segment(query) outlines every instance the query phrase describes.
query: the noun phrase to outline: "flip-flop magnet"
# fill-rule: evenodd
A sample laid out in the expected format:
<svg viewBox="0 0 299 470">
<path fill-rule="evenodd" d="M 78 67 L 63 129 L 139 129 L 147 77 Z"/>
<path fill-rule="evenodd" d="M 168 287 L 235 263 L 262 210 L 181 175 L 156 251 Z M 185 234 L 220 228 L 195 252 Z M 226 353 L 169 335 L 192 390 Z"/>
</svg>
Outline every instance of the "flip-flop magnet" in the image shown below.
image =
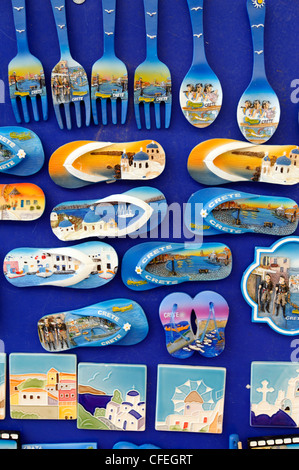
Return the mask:
<svg viewBox="0 0 299 470">
<path fill-rule="evenodd" d="M 131 300 L 122 298 L 102 302 L 79 309 L 43 316 L 38 322 L 38 333 L 41 344 L 47 351 L 58 352 L 79 347 L 99 347 L 113 345 L 131 346 L 140 342 L 147 336 L 148 330 L 148 324 L 146 316 L 143 310 L 139 304 Z"/>
<path fill-rule="evenodd" d="M 49 174 L 53 181 L 58 185 L 68 188 L 77 188 L 96 183 L 105 182 L 112 182 L 120 180 L 147 180 L 155 178 L 161 174 L 165 167 L 165 153 L 163 148 L 158 142 L 149 140 L 124 143 L 116 143 L 92 141 L 79 141 L 66 144 L 58 148 L 52 155 L 49 162 Z"/>
<path fill-rule="evenodd" d="M 288 336 L 299 335 L 299 237 L 287 237 L 281 239 L 268 248 L 264 247 L 255 247 L 254 261 L 244 272 L 241 283 L 241 288 L 244 299 L 252 309 L 252 321 L 256 323 L 266 323 L 277 332 Z"/>
<path fill-rule="evenodd" d="M 169 286 L 178 284 L 189 281 L 204 281 L 219 280 L 225 278 L 231 273 L 232 265 L 232 257 L 231 250 L 225 245 L 221 243 L 192 244 L 176 243 L 146 242 L 135 246 L 129 249 L 123 257 L 121 274 L 124 284 L 129 288 L 136 291 L 140 291 L 147 290 L 161 286 Z"/>
<path fill-rule="evenodd" d="M 41 188 L 34 184 L 30 183 L 16 183 L 11 184 L 0 184 L 0 221 L 32 221 L 38 219 L 43 215 L 45 208 L 45 195 Z"/>
<path fill-rule="evenodd" d="M 27 247 L 14 249 L 7 254 L 4 259 L 3 268 L 5 278 L 13 285 L 19 287 L 46 286 L 55 286 L 79 288 L 93 288 L 102 286 L 114 278 L 118 268 L 118 256 L 114 249 L 108 244 L 99 241 L 84 243 L 70 247 L 50 248 L 31 248 Z"/>
<path fill-rule="evenodd" d="M 53 209 L 51 215 L 51 227 L 54 234 L 61 240 L 66 241 L 77 240 L 92 237 L 119 237 L 137 233 L 140 234 L 154 229 L 161 223 L 167 212 L 167 205 L 165 197 L 158 189 L 149 187 L 138 187 L 121 194 L 115 194 L 101 199 L 82 201 L 65 202 L 60 204 Z"/>
<path fill-rule="evenodd" d="M 41 169 L 44 163 L 44 152 L 42 144 L 38 136 L 31 130 L 22 127 L 14 126 L 8 126 L 6 127 L 0 127 L 0 173 L 5 173 L 18 176 L 26 176 L 35 174 Z"/>
<path fill-rule="evenodd" d="M 199 235 L 217 235 L 221 233 L 234 234 L 241 234 L 250 232 L 266 234 L 278 236 L 284 236 L 292 234 L 296 229 L 298 225 L 299 210 L 297 203 L 293 200 L 288 198 L 280 197 L 256 195 L 233 190 L 227 190 L 219 188 L 210 188 L 197 191 L 189 199 L 187 205 L 190 205 L 190 210 L 185 212 L 185 223 L 187 228 L 193 233 Z"/>
<path fill-rule="evenodd" d="M 293 145 L 258 145 L 240 141 L 228 139 L 211 139 L 197 145 L 191 152 L 188 159 L 188 169 L 190 176 L 201 184 L 214 186 L 234 182 L 257 182 L 287 185 L 293 185 L 299 183 L 299 150 L 297 146 Z"/>
<path fill-rule="evenodd" d="M 225 299 L 217 293 L 210 291 L 203 291 L 196 295 L 193 300 L 189 295 L 182 293 L 173 293 L 165 297 L 160 305 L 159 314 L 162 325 L 165 333 L 167 350 L 174 358 L 185 359 L 197 352 L 205 357 L 216 357 L 224 350 L 225 344 L 225 329 L 229 314 L 229 308 Z M 195 314 L 196 331 L 194 331 L 191 318 L 192 312 Z"/>
</svg>

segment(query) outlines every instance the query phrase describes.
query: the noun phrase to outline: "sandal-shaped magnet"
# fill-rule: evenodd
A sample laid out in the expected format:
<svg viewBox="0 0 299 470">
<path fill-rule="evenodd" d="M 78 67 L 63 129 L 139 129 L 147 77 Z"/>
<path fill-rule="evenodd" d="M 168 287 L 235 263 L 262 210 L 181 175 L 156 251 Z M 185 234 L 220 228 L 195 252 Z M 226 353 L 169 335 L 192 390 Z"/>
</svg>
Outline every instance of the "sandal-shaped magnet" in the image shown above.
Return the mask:
<svg viewBox="0 0 299 470">
<path fill-rule="evenodd" d="M 190 210 L 186 211 L 184 220 L 187 228 L 193 233 L 199 235 L 218 235 L 222 233 L 231 234 L 242 234 L 251 232 L 279 236 L 284 236 L 292 234 L 297 228 L 298 224 L 299 210 L 297 203 L 293 199 L 277 196 L 273 196 L 257 195 L 238 191 L 219 188 L 206 188 L 198 191 L 191 195 L 186 205 L 190 205 Z"/>
<path fill-rule="evenodd" d="M 203 281 L 220 280 L 226 278 L 231 273 L 232 265 L 232 254 L 230 249 L 225 245 L 221 243 L 207 243 L 201 244 L 189 243 L 175 243 L 147 242 L 136 245 L 128 250 L 123 257 L 122 262 L 121 274 L 124 284 L 129 288 L 133 290 L 140 291 L 147 290 L 161 286 L 169 286 L 191 281 Z"/>
<path fill-rule="evenodd" d="M 225 299 L 218 293 L 211 291 L 204 291 L 199 293 L 193 298 L 184 293 L 173 293 L 165 297 L 160 305 L 159 314 L 160 318 L 165 334 L 167 351 L 174 357 L 180 359 L 185 359 L 191 356 L 196 352 L 205 357 L 215 357 L 222 353 L 225 347 L 225 328 L 228 320 L 229 312 L 229 308 Z M 195 318 L 195 322 L 191 321 L 193 311 Z"/>
<path fill-rule="evenodd" d="M 163 220 L 167 212 L 167 203 L 165 197 L 158 189 L 149 187 L 138 187 L 121 194 L 115 194 L 101 199 L 81 201 L 74 201 L 61 203 L 52 210 L 51 217 L 51 227 L 54 234 L 62 241 L 69 241 L 82 239 L 92 237 L 119 237 L 131 234 L 137 234 L 145 233 L 156 228 Z"/>
<path fill-rule="evenodd" d="M 211 139 L 201 143 L 194 147 L 189 156 L 188 161 L 188 170 L 191 177 L 196 181 L 204 185 L 213 186 L 237 182 L 254 182 L 269 183 L 283 185 L 296 185 L 299 181 L 299 167 L 296 165 L 299 157 L 299 150 L 297 145 L 259 145 L 241 141 L 228 139 Z"/>
<path fill-rule="evenodd" d="M 161 174 L 165 167 L 165 151 L 158 142 L 150 140 L 124 143 L 116 143 L 92 141 L 77 141 L 65 144 L 57 149 L 52 155 L 49 161 L 49 174 L 53 181 L 58 185 L 67 188 L 77 188 L 92 184 L 103 182 L 112 182 L 122 180 L 147 180 L 155 178 Z"/>
<path fill-rule="evenodd" d="M 114 278 L 118 268 L 118 257 L 116 252 L 113 247 L 105 243 L 99 241 L 79 244 L 71 247 L 49 248 L 38 248 L 24 247 L 13 249 L 5 256 L 3 264 L 3 271 L 6 279 L 12 284 L 17 287 L 54 286 L 80 288 L 85 289 L 99 287 L 105 284 Z"/>
<path fill-rule="evenodd" d="M 79 347 L 97 347 L 115 345 L 131 346 L 140 342 L 147 336 L 148 330 L 148 324 L 146 316 L 140 305 L 134 301 L 122 298 L 102 302 L 79 309 L 62 312 L 43 316 L 38 322 L 38 333 L 41 344 L 47 351 L 58 352 Z"/>
<path fill-rule="evenodd" d="M 42 189 L 37 185 L 30 183 L 11 183 L 7 184 L 0 184 L 0 221 L 6 221 L 29 222 L 38 219 L 43 215 L 45 208 L 45 195 Z"/>
<path fill-rule="evenodd" d="M 28 176 L 37 173 L 43 166 L 45 157 L 42 144 L 38 136 L 31 130 L 17 126 L 8 126 L 6 127 L 0 127 L 0 174 L 3 173 L 19 176 Z"/>
</svg>

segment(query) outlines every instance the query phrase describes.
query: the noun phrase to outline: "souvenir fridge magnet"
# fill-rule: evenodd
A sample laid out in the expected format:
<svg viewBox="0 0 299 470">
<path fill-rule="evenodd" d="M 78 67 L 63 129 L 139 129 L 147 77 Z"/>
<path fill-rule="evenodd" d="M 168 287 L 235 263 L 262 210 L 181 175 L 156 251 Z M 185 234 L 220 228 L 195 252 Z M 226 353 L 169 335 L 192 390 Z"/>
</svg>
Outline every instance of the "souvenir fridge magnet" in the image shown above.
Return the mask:
<svg viewBox="0 0 299 470">
<path fill-rule="evenodd" d="M 26 419 L 75 420 L 77 415 L 77 361 L 75 355 L 57 355 L 26 353 L 11 353 L 10 358 L 9 378 L 10 384 L 10 415 L 12 419 Z"/>
<path fill-rule="evenodd" d="M 186 226 L 192 233 L 202 235 L 218 235 L 222 233 L 231 234 L 241 234 L 251 232 L 279 236 L 284 236 L 292 234 L 296 229 L 298 225 L 299 210 L 296 202 L 291 199 L 278 196 L 268 196 L 251 194 L 239 191 L 217 188 L 207 188 L 198 191 L 191 195 L 187 204 L 190 204 L 190 210 L 185 211 L 185 222 Z M 200 212 L 196 209 L 202 207 Z"/>
<path fill-rule="evenodd" d="M 79 141 L 66 144 L 58 148 L 52 155 L 49 162 L 49 173 L 53 181 L 58 185 L 67 188 L 77 188 L 96 183 L 103 182 L 108 183 L 121 180 L 146 180 L 155 178 L 161 174 L 165 166 L 165 153 L 161 145 L 155 141 L 151 140 L 143 140 L 143 141 L 123 143 L 117 143 L 90 141 Z"/>
<path fill-rule="evenodd" d="M 152 289 L 161 286 L 177 285 L 184 282 L 193 281 L 204 281 L 219 280 L 225 278 L 230 274 L 232 267 L 232 255 L 230 249 L 225 245 L 221 243 L 214 243 L 196 244 L 149 242 L 136 245 L 128 250 L 123 257 L 121 274 L 124 284 L 132 290 L 140 291 Z"/>
<path fill-rule="evenodd" d="M 38 219 L 43 215 L 45 208 L 45 196 L 43 190 L 35 184 L 29 183 L 12 183 L 7 184 L 0 184 L 0 220 L 5 221 L 29 222 Z"/>
<path fill-rule="evenodd" d="M 216 292 L 208 291 L 204 291 L 199 293 L 192 299 L 188 294 L 179 292 L 170 294 L 164 298 L 160 305 L 159 314 L 160 318 L 165 334 L 167 351 L 174 357 L 180 359 L 188 358 L 196 352 L 205 357 L 216 357 L 224 350 L 225 344 L 225 329 L 229 313 L 229 308 L 227 303 L 223 297 Z M 193 327 L 192 314 L 195 314 L 195 327 Z"/>
<path fill-rule="evenodd" d="M 268 248 L 264 247 L 256 247 L 254 261 L 246 270 L 243 275 L 241 283 L 241 288 L 244 298 L 252 309 L 252 322 L 265 323 L 278 332 L 285 335 L 299 335 L 299 270 L 298 266 L 299 256 L 299 237 L 286 237 L 278 241 Z"/>
<path fill-rule="evenodd" d="M 82 239 L 92 237 L 119 237 L 128 235 L 145 233 L 157 227 L 163 220 L 167 212 L 167 205 L 165 197 L 158 189 L 149 187 L 138 187 L 130 190 L 122 194 L 116 194 L 100 199 L 81 201 L 72 201 L 61 203 L 52 210 L 51 217 L 51 227 L 54 234 L 62 241 L 69 241 Z"/>
<path fill-rule="evenodd" d="M 102 57 L 96 61 L 92 68 L 91 85 L 91 98 L 92 112 L 94 123 L 98 125 L 97 99 L 100 103 L 101 110 L 102 124 L 106 125 L 108 120 L 107 101 L 111 104 L 112 123 L 117 125 L 117 103 L 120 102 L 121 106 L 121 124 L 124 124 L 126 120 L 128 104 L 128 73 L 126 65 L 115 55 L 115 28 L 116 6 L 116 0 L 102 0 L 103 32 L 103 43 L 104 53 Z"/>
<path fill-rule="evenodd" d="M 40 443 L 24 444 L 22 445 L 22 449 L 32 450 L 45 449 L 97 449 L 97 443 L 93 442 L 80 442 L 76 443 Z"/>
<path fill-rule="evenodd" d="M 1 420 L 5 419 L 6 403 L 6 354 L 4 353 L 0 353 L 0 420 Z"/>
<path fill-rule="evenodd" d="M 255 438 L 248 438 L 247 441 L 249 450 L 259 449 L 263 449 L 267 450 L 272 449 L 282 449 L 286 450 L 299 449 L 299 436 L 295 434 L 290 434 L 292 435 L 287 435 L 263 436 Z"/>
<path fill-rule="evenodd" d="M 30 114 L 28 108 L 28 102 L 31 102 L 34 120 L 39 122 L 40 118 L 38 107 L 39 100 L 41 104 L 43 121 L 48 119 L 48 105 L 45 76 L 42 64 L 36 57 L 32 55 L 29 49 L 27 35 L 26 6 L 26 0 L 12 0 L 12 9 L 17 42 L 18 53 L 10 62 L 8 66 L 8 74 L 10 98 L 13 111 L 16 120 L 19 124 L 22 119 L 20 114 L 18 101 L 20 101 L 23 113 L 23 118 L 25 122 L 30 122 Z"/>
<path fill-rule="evenodd" d="M 142 121 L 140 107 L 143 107 L 145 125 L 146 129 L 151 129 L 151 119 L 150 104 L 154 105 L 155 124 L 157 129 L 161 129 L 161 112 L 160 108 L 164 107 L 164 123 L 166 130 L 170 125 L 172 102 L 172 84 L 170 71 L 166 65 L 159 60 L 157 50 L 158 22 L 158 0 L 143 0 L 146 32 L 146 59 L 136 68 L 134 76 L 134 106 L 136 123 L 139 130 L 142 128 Z"/>
<path fill-rule="evenodd" d="M 210 186 L 215 186 L 233 182 L 257 182 L 284 185 L 296 185 L 299 181 L 299 168 L 297 164 L 299 160 L 299 148 L 295 145 L 257 145 L 230 139 L 211 139 L 201 143 L 194 147 L 189 156 L 188 161 L 188 171 L 191 177 L 196 181 L 202 184 Z"/>
<path fill-rule="evenodd" d="M 146 316 L 142 308 L 138 303 L 128 299 L 116 299 L 102 302 L 79 309 L 43 316 L 38 322 L 38 333 L 41 344 L 46 351 L 58 352 L 79 347 L 97 347 L 114 345 L 129 346 L 139 343 L 147 336 L 148 330 L 148 324 Z"/>
<path fill-rule="evenodd" d="M 200 433 L 222 433 L 224 405 L 226 374 L 226 369 L 219 367 L 209 367 L 166 365 L 158 365 L 157 392 L 155 429 L 158 431 L 178 431 Z"/>
<path fill-rule="evenodd" d="M 17 431 L 10 431 L 0 430 L 0 450 L 16 450 L 21 448 L 20 445 L 20 433 Z"/>
<path fill-rule="evenodd" d="M 0 173 L 2 173 L 19 176 L 28 176 L 37 173 L 43 166 L 45 157 L 42 143 L 38 136 L 33 131 L 23 127 L 17 126 L 11 126 L 7 127 L 0 127 Z"/>
<path fill-rule="evenodd" d="M 185 117 L 189 123 L 198 128 L 203 128 L 212 124 L 219 114 L 222 104 L 222 88 L 219 80 L 209 65 L 206 58 L 205 51 L 203 27 L 203 10 L 204 0 L 187 0 L 192 25 L 193 35 L 193 59 L 192 64 L 183 81 L 180 88 L 180 106 Z"/>
<path fill-rule="evenodd" d="M 78 429 L 99 430 L 134 431 L 144 431 L 146 423 L 146 365 L 116 364 L 79 363 L 78 368 L 78 414 L 77 425 Z"/>
<path fill-rule="evenodd" d="M 251 414 L 250 421 L 250 426 L 299 428 L 298 405 L 298 389 L 299 379 L 297 362 L 253 362 L 251 366 L 250 405 Z"/>
<path fill-rule="evenodd" d="M 264 53 L 264 33 L 266 10 L 266 0 L 247 0 L 247 10 L 251 28 L 253 47 L 253 71 L 251 81 L 249 85 L 241 97 L 237 109 L 237 119 L 240 130 L 246 139 L 251 142 L 261 144 L 267 142 L 274 134 L 279 123 L 280 117 L 280 106 L 278 98 L 276 94 L 268 82 L 265 70 Z"/>
<path fill-rule="evenodd" d="M 6 280 L 17 287 L 52 286 L 79 288 L 83 289 L 100 287 L 113 279 L 117 271 L 118 265 L 118 256 L 114 249 L 108 244 L 101 242 L 88 242 L 70 247 L 54 248 L 38 248 L 24 247 L 12 250 L 5 256 L 3 264 L 3 270 Z"/>
</svg>

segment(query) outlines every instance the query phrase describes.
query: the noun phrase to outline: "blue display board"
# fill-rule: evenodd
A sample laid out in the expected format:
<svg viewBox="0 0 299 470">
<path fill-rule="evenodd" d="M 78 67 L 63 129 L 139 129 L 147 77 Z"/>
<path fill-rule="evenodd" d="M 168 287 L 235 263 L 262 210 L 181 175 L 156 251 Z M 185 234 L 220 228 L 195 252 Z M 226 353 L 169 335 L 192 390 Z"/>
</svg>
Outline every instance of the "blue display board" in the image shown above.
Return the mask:
<svg viewBox="0 0 299 470">
<path fill-rule="evenodd" d="M 175 287 L 164 286 L 144 293 L 133 292 L 124 285 L 119 271 L 115 279 L 103 287 L 86 291 L 48 287 L 17 289 L 0 274 L 0 338 L 4 344 L 5 352 L 43 353 L 37 333 L 37 321 L 46 314 L 79 308 L 117 297 L 131 298 L 141 304 L 147 315 L 150 332 L 144 342 L 131 347 L 79 348 L 76 352 L 78 362 L 145 364 L 147 368 L 147 416 L 145 432 L 92 431 L 77 429 L 76 421 L 48 421 L 14 420 L 10 418 L 8 402 L 5 420 L 1 422 L 1 429 L 12 429 L 21 433 L 22 443 L 48 442 L 97 442 L 99 448 L 110 449 L 119 441 L 128 441 L 140 444 L 147 442 L 165 449 L 224 449 L 228 447 L 230 433 L 238 433 L 243 442 L 248 437 L 281 434 L 281 429 L 250 427 L 250 392 L 247 386 L 250 382 L 251 361 L 289 361 L 293 350 L 291 337 L 280 335 L 264 324 L 251 323 L 251 309 L 242 296 L 240 284 L 243 273 L 253 260 L 255 246 L 271 246 L 276 237 L 249 233 L 238 236 L 219 234 L 212 240 L 227 244 L 233 252 L 233 270 L 228 278 L 217 282 L 191 282 L 180 286 L 178 290 L 193 297 L 200 291 L 213 290 L 222 295 L 230 305 L 230 314 L 226 329 L 226 348 L 217 358 L 205 358 L 198 354 L 181 361 L 170 356 L 165 348 L 165 336 L 159 317 L 159 305 L 165 296 L 175 291 Z M 44 145 L 46 161 L 41 171 L 25 180 L 41 186 L 46 195 L 46 210 L 41 219 L 28 223 L 0 222 L 1 245 L 0 252 L 1 262 L 8 251 L 21 246 L 51 247 L 64 246 L 53 234 L 49 222 L 51 209 L 64 200 L 102 198 L 116 192 L 123 192 L 137 186 L 137 182 L 116 182 L 112 186 L 104 183 L 73 190 L 62 189 L 54 184 L 48 174 L 48 159 L 60 145 L 76 140 L 95 140 L 118 142 L 151 139 L 158 141 L 166 151 L 166 168 L 162 175 L 149 183 L 164 193 L 169 203 L 185 204 L 192 193 L 204 187 L 192 180 L 187 170 L 187 159 L 193 147 L 204 140 L 220 137 L 242 140 L 236 117 L 238 101 L 251 80 L 252 64 L 252 41 L 245 0 L 205 0 L 204 15 L 205 44 L 208 61 L 220 80 L 223 88 L 223 104 L 219 116 L 211 126 L 200 130 L 191 126 L 184 117 L 179 104 L 180 85 L 192 62 L 192 34 L 190 18 L 186 0 L 159 0 L 158 50 L 160 59 L 171 69 L 173 104 L 170 129 L 138 130 L 135 122 L 133 100 L 133 80 L 135 68 L 145 59 L 145 20 L 142 0 L 118 0 L 116 20 L 116 54 L 127 64 L 129 76 L 129 102 L 127 124 L 89 125 L 62 131 L 57 124 L 50 95 L 50 73 L 60 57 L 56 31 L 50 1 L 27 0 L 28 37 L 31 50 L 43 63 L 49 96 L 49 118 L 47 122 L 31 122 L 25 126 L 37 133 Z M 221 434 L 207 434 L 155 431 L 157 364 L 225 367 L 227 371 L 223 430 Z M 281 119 L 277 131 L 268 143 L 297 145 L 299 139 L 297 93 L 299 83 L 298 28 L 298 10 L 296 2 L 268 0 L 265 30 L 265 53 L 267 76 L 281 102 Z M 82 5 L 66 0 L 70 44 L 73 57 L 82 64 L 90 78 L 92 65 L 103 54 L 103 30 L 100 0 L 86 0 Z M 16 125 L 9 97 L 7 71 L 9 62 L 16 53 L 16 42 L 11 1 L 2 0 L 0 24 L 0 78 L 5 84 L 5 102 L 0 104 L 0 126 Z M 245 192 L 298 198 L 298 188 L 266 184 L 238 183 L 227 185 Z M 129 247 L 146 240 L 123 239 L 106 240 L 116 249 L 120 260 Z M 17 177 L 1 174 L 0 183 L 22 182 Z M 171 240 L 175 242 L 184 241 L 184 237 Z"/>
</svg>

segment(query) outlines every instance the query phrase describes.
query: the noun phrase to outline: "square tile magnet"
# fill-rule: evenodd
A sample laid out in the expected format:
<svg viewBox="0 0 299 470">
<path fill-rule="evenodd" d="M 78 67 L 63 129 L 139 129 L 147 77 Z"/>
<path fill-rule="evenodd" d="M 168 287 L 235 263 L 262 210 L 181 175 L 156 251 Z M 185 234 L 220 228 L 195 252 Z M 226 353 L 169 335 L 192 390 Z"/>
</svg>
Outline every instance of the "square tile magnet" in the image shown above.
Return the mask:
<svg viewBox="0 0 299 470">
<path fill-rule="evenodd" d="M 276 427 L 299 428 L 299 368 L 297 362 L 253 362 L 251 366 L 250 408 L 251 413 L 250 418 L 250 426 Z"/>
<path fill-rule="evenodd" d="M 157 389 L 156 416 L 155 429 L 162 431 L 179 431 L 201 433 L 199 432 L 212 433 L 222 433 L 226 376 L 226 369 L 217 367 L 178 366 L 174 365 L 159 365 L 158 370 Z"/>
<path fill-rule="evenodd" d="M 72 420 L 76 419 L 77 403 L 77 371 L 76 373 L 77 360 L 75 355 L 62 355 L 12 353 L 10 356 L 9 378 L 10 392 L 10 414 L 12 419 L 37 419 Z"/>
<path fill-rule="evenodd" d="M 147 369 L 145 365 L 111 364 L 89 363 L 80 363 L 78 367 L 78 411 L 77 428 L 82 429 L 114 430 L 135 431 L 145 431 L 146 404 L 146 373 Z"/>
<path fill-rule="evenodd" d="M 5 419 L 5 415 L 6 397 L 6 354 L 4 353 L 0 353 L 0 420 L 1 420 Z"/>
</svg>

